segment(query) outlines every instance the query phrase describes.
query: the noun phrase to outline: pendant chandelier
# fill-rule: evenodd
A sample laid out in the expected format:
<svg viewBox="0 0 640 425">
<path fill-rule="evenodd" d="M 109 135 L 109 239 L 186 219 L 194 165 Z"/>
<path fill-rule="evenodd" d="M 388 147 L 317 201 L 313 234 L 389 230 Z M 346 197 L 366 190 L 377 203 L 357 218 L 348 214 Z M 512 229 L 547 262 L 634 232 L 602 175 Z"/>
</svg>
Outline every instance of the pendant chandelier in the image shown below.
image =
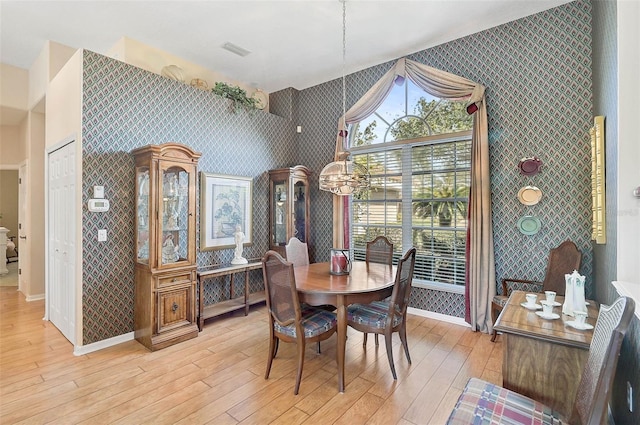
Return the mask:
<svg viewBox="0 0 640 425">
<path fill-rule="evenodd" d="M 363 190 L 369 188 L 370 182 L 370 175 L 365 167 L 350 160 L 350 152 L 346 151 L 342 151 L 337 154 L 337 160 L 326 165 L 321 172 L 319 178 L 319 188 L 330 192 L 336 195 L 344 195 L 358 194 Z M 337 136 L 341 138 L 343 148 L 345 146 L 344 142 L 347 136 L 346 123 L 346 93 L 345 74 L 346 52 L 346 0 L 340 0 L 343 4 L 343 55 L 342 90 L 342 105 L 343 109 L 342 120 L 342 129 Z"/>
</svg>

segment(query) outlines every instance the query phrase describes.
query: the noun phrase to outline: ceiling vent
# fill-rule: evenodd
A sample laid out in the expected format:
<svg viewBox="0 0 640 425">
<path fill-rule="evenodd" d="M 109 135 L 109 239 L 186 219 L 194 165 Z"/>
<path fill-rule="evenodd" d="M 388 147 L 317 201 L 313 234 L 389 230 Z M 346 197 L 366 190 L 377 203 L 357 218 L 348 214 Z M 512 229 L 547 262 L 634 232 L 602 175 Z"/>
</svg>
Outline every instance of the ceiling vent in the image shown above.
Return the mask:
<svg viewBox="0 0 640 425">
<path fill-rule="evenodd" d="M 222 48 L 235 54 L 239 56 L 244 57 L 251 53 L 251 52 L 241 47 L 229 42 L 227 42 L 222 45 Z"/>
</svg>

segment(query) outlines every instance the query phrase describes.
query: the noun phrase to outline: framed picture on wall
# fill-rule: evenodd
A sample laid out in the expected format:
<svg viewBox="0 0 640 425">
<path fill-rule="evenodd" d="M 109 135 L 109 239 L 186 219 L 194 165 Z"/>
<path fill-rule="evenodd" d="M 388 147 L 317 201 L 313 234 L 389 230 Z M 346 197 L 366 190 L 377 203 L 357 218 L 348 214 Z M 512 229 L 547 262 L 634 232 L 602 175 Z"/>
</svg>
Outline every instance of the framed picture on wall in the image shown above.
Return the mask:
<svg viewBox="0 0 640 425">
<path fill-rule="evenodd" d="M 252 245 L 252 203 L 253 179 L 248 177 L 214 174 L 201 172 L 200 185 L 201 190 L 200 197 L 200 249 L 205 250 L 234 248 L 235 244 L 234 234 L 240 230 L 244 235 L 243 246 Z"/>
</svg>

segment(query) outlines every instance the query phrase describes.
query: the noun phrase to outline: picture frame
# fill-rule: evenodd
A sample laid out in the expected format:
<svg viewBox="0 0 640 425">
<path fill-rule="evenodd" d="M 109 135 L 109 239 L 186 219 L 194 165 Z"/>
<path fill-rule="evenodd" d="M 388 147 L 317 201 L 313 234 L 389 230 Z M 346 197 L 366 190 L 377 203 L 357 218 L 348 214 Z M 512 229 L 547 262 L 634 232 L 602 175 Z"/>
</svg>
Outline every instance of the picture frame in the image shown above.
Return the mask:
<svg viewBox="0 0 640 425">
<path fill-rule="evenodd" d="M 605 116 L 594 116 L 594 126 L 590 129 L 591 145 L 592 173 L 592 235 L 591 239 L 597 244 L 606 244 L 606 209 L 605 170 L 606 166 L 605 157 Z"/>
<path fill-rule="evenodd" d="M 252 227 L 252 216 L 253 178 L 240 176 L 216 174 L 200 172 L 200 250 L 209 250 L 235 248 L 234 234 L 238 225 L 245 236 L 243 246 L 252 245 L 253 236 Z"/>
</svg>

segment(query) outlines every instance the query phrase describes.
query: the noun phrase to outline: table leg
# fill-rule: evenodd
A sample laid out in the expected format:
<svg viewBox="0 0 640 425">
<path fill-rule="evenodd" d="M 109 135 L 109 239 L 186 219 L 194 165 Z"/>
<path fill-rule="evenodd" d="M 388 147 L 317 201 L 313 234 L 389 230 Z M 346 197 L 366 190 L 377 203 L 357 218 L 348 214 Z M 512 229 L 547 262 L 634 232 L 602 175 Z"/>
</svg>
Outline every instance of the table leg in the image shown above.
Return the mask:
<svg viewBox="0 0 640 425">
<path fill-rule="evenodd" d="M 204 296 L 203 281 L 204 279 L 198 276 L 197 280 L 198 282 L 199 294 L 199 298 L 198 321 L 198 325 L 199 331 L 202 331 L 204 322 L 203 310 L 204 308 Z"/>
<path fill-rule="evenodd" d="M 245 277 L 244 275 L 245 280 L 244 285 L 245 285 L 244 294 L 245 315 L 246 316 L 248 315 L 249 309 L 249 299 L 248 301 L 249 293 L 249 273 L 248 269 L 245 269 Z"/>
<path fill-rule="evenodd" d="M 337 300 L 337 341 L 337 357 L 338 379 L 338 386 L 339 392 L 343 393 L 345 388 L 345 355 L 346 345 L 347 319 L 346 308 L 343 295 L 338 295 Z"/>
</svg>

